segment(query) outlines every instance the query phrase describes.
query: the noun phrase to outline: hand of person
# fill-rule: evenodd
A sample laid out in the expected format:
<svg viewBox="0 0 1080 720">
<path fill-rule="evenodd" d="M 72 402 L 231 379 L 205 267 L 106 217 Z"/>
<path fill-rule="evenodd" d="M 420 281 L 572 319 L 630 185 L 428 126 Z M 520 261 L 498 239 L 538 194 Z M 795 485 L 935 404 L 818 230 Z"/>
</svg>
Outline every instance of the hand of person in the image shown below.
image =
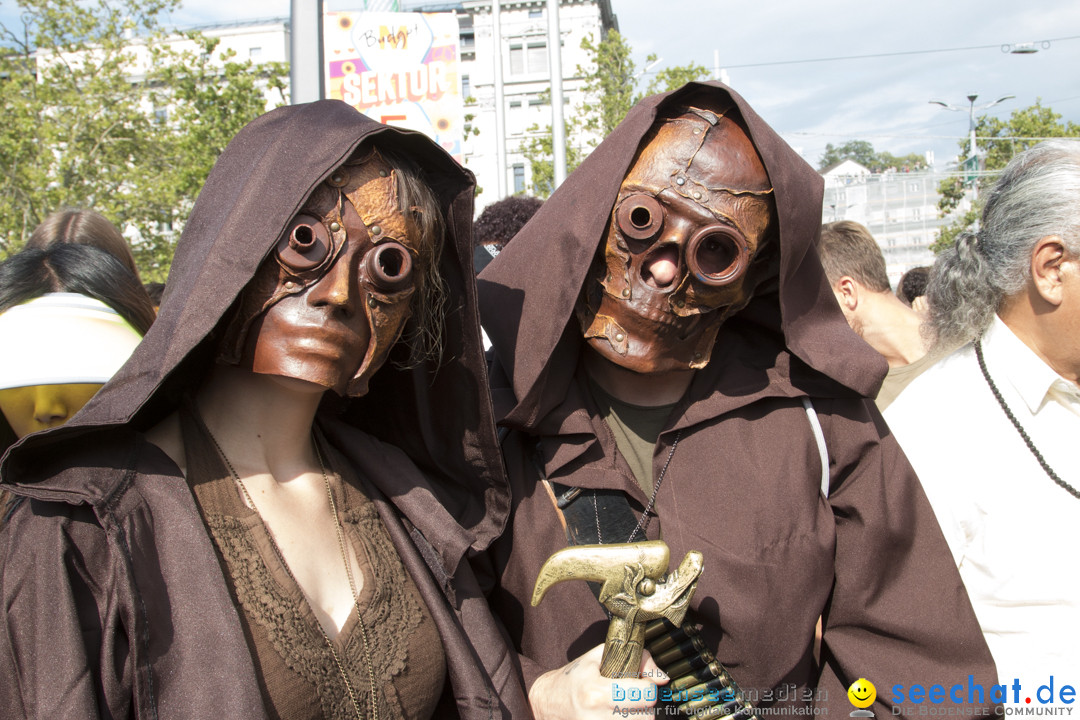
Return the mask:
<svg viewBox="0 0 1080 720">
<path fill-rule="evenodd" d="M 656 686 L 666 684 L 669 679 L 657 666 L 647 650 L 643 654 L 640 678 L 611 679 L 602 677 L 599 671 L 604 645 L 598 645 L 563 667 L 546 673 L 536 679 L 529 691 L 529 698 L 536 720 L 611 720 L 615 711 L 628 711 L 636 717 L 650 717 L 643 711 L 656 705 L 657 693 Z"/>
</svg>

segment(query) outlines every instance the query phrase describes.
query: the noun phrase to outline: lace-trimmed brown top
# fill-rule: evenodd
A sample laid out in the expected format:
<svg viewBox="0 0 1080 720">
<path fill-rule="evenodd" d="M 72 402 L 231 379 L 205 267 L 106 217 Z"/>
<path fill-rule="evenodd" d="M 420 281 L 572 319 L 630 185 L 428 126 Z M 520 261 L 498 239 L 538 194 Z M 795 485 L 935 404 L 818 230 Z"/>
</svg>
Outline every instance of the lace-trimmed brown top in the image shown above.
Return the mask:
<svg viewBox="0 0 1080 720">
<path fill-rule="evenodd" d="M 310 606 L 278 556 L 257 513 L 245 505 L 233 478 L 211 441 L 201 421 L 188 409 L 180 413 L 189 481 L 214 544 L 256 665 L 262 693 L 270 717 L 285 720 L 356 719 L 347 690 Z M 445 658 L 438 630 L 411 577 L 405 570 L 377 512 L 345 459 L 323 441 L 328 473 L 347 542 L 353 547 L 365 579 L 357 600 L 371 645 L 380 718 L 430 718 L 438 702 L 445 679 Z M 370 715 L 372 701 L 362 638 L 355 607 L 338 635 L 331 640 L 344 665 L 362 712 Z"/>
</svg>

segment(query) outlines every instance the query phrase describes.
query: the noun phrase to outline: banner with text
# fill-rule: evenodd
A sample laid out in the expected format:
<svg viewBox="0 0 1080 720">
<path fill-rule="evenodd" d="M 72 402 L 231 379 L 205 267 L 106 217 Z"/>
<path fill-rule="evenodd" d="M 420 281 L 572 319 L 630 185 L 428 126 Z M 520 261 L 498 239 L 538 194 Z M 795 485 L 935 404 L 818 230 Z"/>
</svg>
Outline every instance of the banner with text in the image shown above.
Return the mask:
<svg viewBox="0 0 1080 720">
<path fill-rule="evenodd" d="M 458 64 L 459 29 L 456 15 L 449 13 L 326 12 L 324 22 L 325 74 L 327 85 L 326 97 L 343 100 L 368 116 L 387 124 L 423 132 L 441 146 L 459 162 L 463 164 L 462 133 L 464 115 Z"/>
</svg>

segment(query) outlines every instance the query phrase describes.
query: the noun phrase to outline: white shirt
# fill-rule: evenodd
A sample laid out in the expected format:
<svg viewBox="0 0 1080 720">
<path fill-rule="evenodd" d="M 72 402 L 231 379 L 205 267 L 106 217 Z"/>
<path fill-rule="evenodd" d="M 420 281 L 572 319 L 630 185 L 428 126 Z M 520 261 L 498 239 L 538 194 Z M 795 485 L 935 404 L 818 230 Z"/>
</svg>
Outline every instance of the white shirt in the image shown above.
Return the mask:
<svg viewBox="0 0 1080 720">
<path fill-rule="evenodd" d="M 883 414 L 919 476 L 953 554 L 998 669 L 999 681 L 1006 685 L 1021 680 L 1020 705 L 1031 696 L 1033 708 L 1039 706 L 1035 692 L 1053 676 L 1055 702 L 1063 685 L 1072 685 L 1080 702 L 1080 501 L 1050 479 L 993 396 L 970 344 L 952 354 L 914 381 Z M 1058 375 L 996 317 L 982 342 L 988 371 L 1008 405 L 1051 468 L 1064 481 L 1080 490 L 1080 388 Z"/>
</svg>

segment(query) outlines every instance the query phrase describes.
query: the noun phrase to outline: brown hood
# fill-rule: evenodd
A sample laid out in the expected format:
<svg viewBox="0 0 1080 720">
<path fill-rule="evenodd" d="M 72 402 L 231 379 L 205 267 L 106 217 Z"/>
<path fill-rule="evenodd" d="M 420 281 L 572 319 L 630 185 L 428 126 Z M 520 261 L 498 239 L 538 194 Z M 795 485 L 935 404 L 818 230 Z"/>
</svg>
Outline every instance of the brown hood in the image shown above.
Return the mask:
<svg viewBox="0 0 1080 720">
<path fill-rule="evenodd" d="M 760 382 L 747 382 L 745 372 L 725 373 L 713 367 L 703 372 L 716 381 L 715 391 L 732 396 L 724 405 L 731 408 L 765 394 L 832 396 L 875 395 L 887 369 L 884 359 L 852 332 L 836 303 L 815 250 L 820 231 L 823 179 L 729 87 L 711 83 L 690 83 L 674 92 L 647 97 L 632 108 L 624 120 L 565 181 L 534 217 L 483 272 L 479 282 L 484 325 L 503 368 L 510 368 L 513 400 L 498 399 L 502 420 L 510 427 L 533 428 L 561 401 L 573 374 L 582 342 L 573 310 L 595 254 L 604 237 L 616 195 L 642 141 L 662 108 L 682 104 L 691 94 L 712 93 L 735 101 L 774 188 L 778 219 L 779 274 L 760 283 L 749 305 L 724 323 L 717 338 L 713 365 L 722 357 L 752 357 L 761 371 Z M 747 353 L 732 353 L 743 344 Z"/>
<path fill-rule="evenodd" d="M 445 212 L 447 226 L 440 270 L 450 295 L 445 326 L 443 360 L 403 370 L 393 363 L 403 355 L 396 352 L 374 378 L 367 396 L 345 400 L 327 396 L 319 420 L 341 447 L 359 428 L 404 451 L 425 474 L 425 493 L 395 484 L 395 478 L 374 479 L 409 518 L 434 517 L 431 530 L 457 549 L 484 547 L 501 529 L 509 501 L 495 434 L 480 336 L 472 264 L 473 176 L 422 134 L 385 127 L 336 100 L 280 108 L 258 118 L 243 129 L 220 156 L 193 209 L 176 252 L 159 317 L 129 361 L 77 416 L 64 426 L 26 438 L 7 453 L 2 467 L 4 482 L 19 492 L 75 502 L 99 502 L 116 488 L 81 483 L 78 467 L 79 448 L 89 448 L 110 434 L 147 430 L 176 408 L 183 394 L 197 387 L 212 362 L 223 323 L 239 295 L 313 189 L 368 139 L 415 159 Z M 71 457 L 65 468 L 42 477 L 41 469 L 47 458 Z M 428 527 L 422 529 L 436 547 L 443 547 Z M 111 473 L 119 485 L 122 473 Z"/>
</svg>

